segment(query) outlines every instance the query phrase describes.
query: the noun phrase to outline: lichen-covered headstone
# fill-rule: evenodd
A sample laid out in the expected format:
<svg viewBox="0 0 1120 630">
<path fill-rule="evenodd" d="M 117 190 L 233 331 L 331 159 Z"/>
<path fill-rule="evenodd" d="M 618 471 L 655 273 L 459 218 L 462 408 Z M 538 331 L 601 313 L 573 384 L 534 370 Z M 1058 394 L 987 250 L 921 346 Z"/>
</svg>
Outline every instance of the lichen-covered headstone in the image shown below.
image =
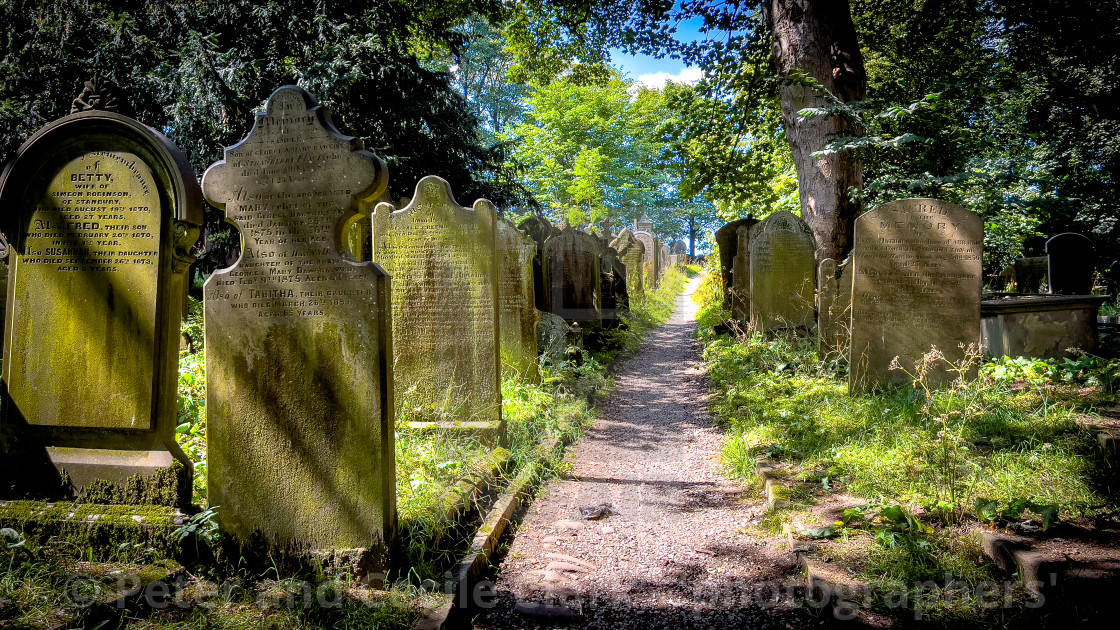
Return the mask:
<svg viewBox="0 0 1120 630">
<path fill-rule="evenodd" d="M 533 261 L 534 297 L 536 308 L 543 312 L 548 312 L 548 300 L 542 263 L 542 258 L 544 246 L 548 239 L 561 232 L 545 218 L 538 215 L 534 215 L 523 220 L 517 227 L 532 238 L 537 248 Z"/>
<path fill-rule="evenodd" d="M 814 328 L 814 303 L 816 267 L 815 258 L 816 242 L 811 230 L 801 218 L 785 211 L 778 211 L 768 217 L 754 228 L 750 236 L 750 308 L 752 325 L 757 329 L 763 331 L 785 328 Z"/>
<path fill-rule="evenodd" d="M 726 224 L 715 231 L 715 238 L 719 255 L 721 279 L 724 292 L 724 308 L 732 310 L 732 293 L 733 287 L 732 272 L 739 249 L 739 228 L 744 226 L 748 228 L 759 222 L 749 216 Z"/>
<path fill-rule="evenodd" d="M 642 270 L 644 255 L 644 245 L 634 237 L 633 233 L 628 229 L 624 229 L 609 245 L 618 252 L 618 259 L 623 264 L 626 274 L 625 278 L 628 295 L 632 295 L 640 297 L 644 295 L 643 275 Z"/>
<path fill-rule="evenodd" d="M 50 123 L 26 141 L 0 176 L 0 204 L 4 209 L 4 230 L 10 244 L 3 366 L 3 418 L 0 422 L 0 490 L 9 495 L 132 503 L 187 504 L 190 498 L 190 462 L 175 442 L 179 333 L 191 248 L 197 239 L 203 206 L 195 174 L 177 148 L 163 135 L 131 118 L 109 111 L 86 109 Z M 99 90 L 94 81 L 86 84 L 86 93 Z M 74 109 L 87 105 L 79 97 Z"/>
<path fill-rule="evenodd" d="M 643 244 L 643 254 L 642 273 L 644 274 L 646 282 L 651 289 L 655 289 L 659 285 L 661 268 L 657 265 L 660 258 L 660 242 L 652 233 L 641 231 L 634 233 L 634 237 Z"/>
<path fill-rule="evenodd" d="M 578 321 L 585 329 L 598 327 L 601 322 L 602 295 L 599 244 L 595 237 L 568 227 L 545 243 L 543 261 L 548 297 L 549 311 L 569 321 Z"/>
<path fill-rule="evenodd" d="M 1095 259 L 1092 241 L 1083 235 L 1076 233 L 1063 233 L 1053 237 L 1046 242 L 1045 248 L 1048 258 L 1048 273 L 1050 292 L 1055 294 L 1072 295 L 1091 295 L 1093 282 L 1092 278 Z"/>
<path fill-rule="evenodd" d="M 852 275 L 848 264 L 838 265 L 832 258 L 825 258 L 818 267 L 818 349 L 820 360 L 833 360 L 846 356 L 850 342 L 849 333 L 851 306 Z"/>
<path fill-rule="evenodd" d="M 286 85 L 273 93 L 245 139 L 224 151 L 224 159 L 212 165 L 203 176 L 203 193 L 241 231 L 243 254 L 233 267 L 216 271 L 205 284 L 209 502 L 218 506 L 221 529 L 239 539 L 252 540 L 256 531 L 283 548 L 355 553 L 376 570 L 384 570 L 396 520 L 392 366 L 388 275 L 374 264 L 353 259 L 343 238 L 360 202 L 375 199 L 387 185 L 387 167 L 357 140 L 340 134 L 330 122 L 329 113 L 301 88 Z"/>
<path fill-rule="evenodd" d="M 534 302 L 533 258 L 536 254 L 536 245 L 532 239 L 506 219 L 498 221 L 498 262 L 500 319 L 499 330 L 503 369 L 512 369 L 527 379 L 533 380 L 537 378 L 537 325 L 538 317 Z"/>
<path fill-rule="evenodd" d="M 488 200 L 478 199 L 471 208 L 458 206 L 448 182 L 436 176 L 426 176 L 419 181 L 410 204 L 399 211 L 385 202 L 375 207 L 373 259 L 393 277 L 393 323 L 396 383 L 401 406 L 408 405 L 410 426 L 417 428 L 459 428 L 477 431 L 487 438 L 505 439 L 501 411 L 497 210 Z"/>
<path fill-rule="evenodd" d="M 955 204 L 935 199 L 909 199 L 887 203 L 857 218 L 851 262 L 853 278 L 849 390 L 857 393 L 892 383 L 909 384 L 913 378 L 900 370 L 888 370 L 895 356 L 901 367 L 913 373 L 915 364 L 935 346 L 950 361 L 958 361 L 964 356 L 959 344 L 980 343 L 980 294 L 982 282 L 983 222 L 979 216 Z M 936 386 L 953 377 L 939 360 L 927 377 L 927 385 Z"/>
</svg>

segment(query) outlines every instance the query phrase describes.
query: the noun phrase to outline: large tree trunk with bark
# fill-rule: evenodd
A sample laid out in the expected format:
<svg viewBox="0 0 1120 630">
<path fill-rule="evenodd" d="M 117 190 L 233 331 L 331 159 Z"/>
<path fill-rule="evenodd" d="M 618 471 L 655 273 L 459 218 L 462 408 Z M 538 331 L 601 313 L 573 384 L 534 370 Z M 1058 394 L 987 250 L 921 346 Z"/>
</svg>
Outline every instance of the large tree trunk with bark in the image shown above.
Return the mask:
<svg viewBox="0 0 1120 630">
<path fill-rule="evenodd" d="M 827 101 L 812 88 L 798 85 L 783 85 L 781 92 L 782 115 L 798 176 L 802 215 L 816 236 L 818 261 L 828 257 L 840 262 L 852 248 L 854 221 L 860 210 L 860 203 L 851 199 L 849 188 L 862 188 L 862 166 L 860 160 L 850 151 L 818 157 L 811 156 L 836 137 L 862 135 L 862 131 L 838 116 L 806 118 L 797 115 L 801 109 L 827 106 Z M 848 0 L 770 0 L 766 6 L 772 32 L 775 57 L 780 75 L 786 78 L 796 70 L 802 71 L 842 101 L 862 100 L 865 96 L 866 75 L 853 24 Z"/>
</svg>

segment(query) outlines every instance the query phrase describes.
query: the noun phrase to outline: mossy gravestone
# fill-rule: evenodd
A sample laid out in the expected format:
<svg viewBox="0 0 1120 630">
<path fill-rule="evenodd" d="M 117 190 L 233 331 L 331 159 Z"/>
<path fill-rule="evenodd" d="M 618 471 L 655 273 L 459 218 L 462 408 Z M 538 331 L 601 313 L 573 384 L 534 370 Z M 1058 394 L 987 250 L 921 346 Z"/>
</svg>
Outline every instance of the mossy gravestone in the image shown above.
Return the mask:
<svg viewBox="0 0 1120 630">
<path fill-rule="evenodd" d="M 726 224 L 715 231 L 715 238 L 719 255 L 721 279 L 724 292 L 724 308 L 732 309 L 732 272 L 734 263 L 739 247 L 739 239 L 738 230 L 742 225 L 748 228 L 759 222 L 749 216 Z"/>
<path fill-rule="evenodd" d="M 641 267 L 641 272 L 644 276 L 644 282 L 648 285 L 650 289 L 655 289 L 659 285 L 660 275 L 660 268 L 658 264 L 660 248 L 660 242 L 650 232 L 637 231 L 634 235 L 637 240 L 643 244 L 643 259 Z"/>
<path fill-rule="evenodd" d="M 221 209 L 242 234 L 242 255 L 234 266 L 214 272 L 205 285 L 209 502 L 218 506 L 222 530 L 242 540 L 258 532 L 274 543 L 314 551 L 352 550 L 370 566 L 384 568 L 395 525 L 395 467 L 389 277 L 373 263 L 355 261 L 343 241 L 360 201 L 378 197 L 388 183 L 385 163 L 362 149 L 360 141 L 340 134 L 330 121 L 329 113 L 301 88 L 286 85 L 272 94 L 247 137 L 208 169 L 201 185 L 208 201 Z"/>
<path fill-rule="evenodd" d="M 499 330 L 503 369 L 513 370 L 532 382 L 537 379 L 537 330 L 538 314 L 534 301 L 533 259 L 536 254 L 536 244 L 528 235 L 517 229 L 509 220 L 501 219 L 498 223 L 498 265 L 500 316 Z"/>
<path fill-rule="evenodd" d="M 733 319 L 743 324 L 749 322 L 750 316 L 750 235 L 756 227 L 758 222 L 740 224 L 736 230 L 735 237 L 737 244 L 731 270 L 731 280 L 728 295 L 730 299 L 730 308 Z"/>
<path fill-rule="evenodd" d="M 454 427 L 475 430 L 491 438 L 503 439 L 500 387 L 499 293 L 496 208 L 488 201 L 480 198 L 472 208 L 459 207 L 446 180 L 430 175 L 418 181 L 412 202 L 402 210 L 384 202 L 376 207 L 374 223 L 374 260 L 395 278 L 392 300 L 396 383 L 402 409 L 407 405 L 409 421 L 414 428 Z"/>
<path fill-rule="evenodd" d="M 853 275 L 849 390 L 856 393 L 894 383 L 910 385 L 912 377 L 900 370 L 888 370 L 896 355 L 901 367 L 913 374 L 915 364 L 935 345 L 949 361 L 958 361 L 964 356 L 960 346 L 980 342 L 980 302 L 983 244 L 983 222 L 977 215 L 957 205 L 934 199 L 909 199 L 887 203 L 857 218 L 851 263 Z M 938 361 L 927 377 L 927 384 L 935 387 L 956 376 L 944 370 L 945 362 Z"/>
<path fill-rule="evenodd" d="M 21 147 L 0 178 L 0 196 L 10 248 L 3 365 L 3 419 L 0 425 L 0 486 L 9 494 L 110 502 L 184 504 L 190 499 L 190 463 L 175 442 L 179 332 L 189 255 L 203 218 L 196 176 L 181 153 L 161 134 L 130 118 L 106 110 L 79 111 L 45 126 Z"/>
<path fill-rule="evenodd" d="M 785 211 L 778 211 L 768 217 L 752 229 L 749 242 L 750 260 L 750 309 L 752 325 L 761 332 L 784 328 L 813 328 L 815 324 L 814 307 L 816 266 L 815 259 L 816 242 L 810 229 L 801 218 Z"/>
<path fill-rule="evenodd" d="M 644 291 L 642 267 L 644 256 L 644 245 L 634 237 L 633 233 L 628 229 L 624 229 L 609 245 L 618 252 L 618 259 L 623 265 L 625 269 L 625 279 L 627 294 L 637 297 L 644 297 Z"/>
<path fill-rule="evenodd" d="M 852 280 L 850 264 L 838 265 L 832 258 L 825 258 L 818 267 L 818 346 L 819 357 L 823 360 L 833 360 L 846 356 L 850 341 L 848 330 L 850 324 Z"/>
<path fill-rule="evenodd" d="M 546 242 L 543 255 L 543 264 L 548 295 L 549 311 L 569 321 L 577 321 L 585 330 L 600 326 L 602 302 L 601 267 L 599 252 L 600 245 L 597 238 L 568 226 L 558 235 L 551 238 Z"/>
<path fill-rule="evenodd" d="M 533 261 L 534 297 L 536 308 L 541 311 L 548 312 L 548 299 L 542 261 L 544 246 L 548 239 L 560 233 L 559 229 L 552 225 L 546 218 L 535 215 L 525 219 L 518 224 L 517 228 L 527 234 L 534 242 L 537 248 Z"/>
</svg>

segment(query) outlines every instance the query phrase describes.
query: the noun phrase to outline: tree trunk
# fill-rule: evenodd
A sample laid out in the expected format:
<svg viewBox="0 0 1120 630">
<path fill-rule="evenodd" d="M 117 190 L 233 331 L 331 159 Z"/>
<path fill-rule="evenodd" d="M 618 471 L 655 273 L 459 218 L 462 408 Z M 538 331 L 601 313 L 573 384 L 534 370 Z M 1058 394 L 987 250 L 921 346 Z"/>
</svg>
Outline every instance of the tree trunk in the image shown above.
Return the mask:
<svg viewBox="0 0 1120 630">
<path fill-rule="evenodd" d="M 860 210 L 860 202 L 851 200 L 850 188 L 862 188 L 862 163 L 851 151 L 814 158 L 811 154 L 822 149 L 835 137 L 863 135 L 861 130 L 837 116 L 804 118 L 797 114 L 800 109 L 827 106 L 826 100 L 811 88 L 787 84 L 781 88 L 782 116 L 798 175 L 802 215 L 816 236 L 818 261 L 828 257 L 841 262 L 851 251 L 854 221 Z M 866 75 L 853 24 L 848 0 L 770 0 L 766 6 L 773 37 L 773 46 L 779 74 L 785 78 L 795 70 L 802 71 L 844 102 L 864 99 L 866 86 Z"/>
<path fill-rule="evenodd" d="M 695 259 L 695 217 L 691 213 L 689 216 L 689 260 L 690 262 Z"/>
</svg>

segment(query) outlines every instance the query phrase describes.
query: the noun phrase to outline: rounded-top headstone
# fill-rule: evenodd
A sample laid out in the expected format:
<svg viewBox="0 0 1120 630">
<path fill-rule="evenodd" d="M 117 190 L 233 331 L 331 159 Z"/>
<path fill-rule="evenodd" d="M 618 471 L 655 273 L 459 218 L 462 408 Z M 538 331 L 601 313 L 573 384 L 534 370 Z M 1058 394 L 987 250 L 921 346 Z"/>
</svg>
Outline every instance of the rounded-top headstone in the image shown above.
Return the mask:
<svg viewBox="0 0 1120 630">
<path fill-rule="evenodd" d="M 1083 235 L 1076 233 L 1061 233 L 1046 241 L 1045 249 L 1048 259 L 1048 279 L 1051 293 L 1070 295 L 1089 295 L 1092 290 L 1092 277 L 1095 260 L 1093 242 Z"/>
</svg>

